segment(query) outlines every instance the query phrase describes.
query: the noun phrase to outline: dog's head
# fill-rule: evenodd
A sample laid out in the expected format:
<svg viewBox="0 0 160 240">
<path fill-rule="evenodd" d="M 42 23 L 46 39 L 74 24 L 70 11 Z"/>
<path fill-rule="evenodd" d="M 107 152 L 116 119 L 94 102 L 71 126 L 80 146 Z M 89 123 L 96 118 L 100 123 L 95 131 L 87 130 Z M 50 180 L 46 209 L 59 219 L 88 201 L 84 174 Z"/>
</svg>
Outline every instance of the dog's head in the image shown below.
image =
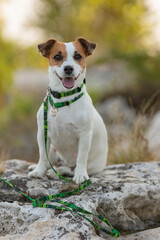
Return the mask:
<svg viewBox="0 0 160 240">
<path fill-rule="evenodd" d="M 96 48 L 96 44 L 89 41 L 83 38 L 79 37 L 73 42 L 68 43 L 60 42 L 55 39 L 50 39 L 46 42 L 38 45 L 39 52 L 45 57 L 49 59 L 49 72 L 52 76 L 51 75 L 51 80 L 54 81 L 54 86 L 63 86 L 63 88 L 67 89 L 71 89 L 80 84 L 83 80 L 85 76 L 86 70 L 86 57 L 92 54 Z"/>
</svg>

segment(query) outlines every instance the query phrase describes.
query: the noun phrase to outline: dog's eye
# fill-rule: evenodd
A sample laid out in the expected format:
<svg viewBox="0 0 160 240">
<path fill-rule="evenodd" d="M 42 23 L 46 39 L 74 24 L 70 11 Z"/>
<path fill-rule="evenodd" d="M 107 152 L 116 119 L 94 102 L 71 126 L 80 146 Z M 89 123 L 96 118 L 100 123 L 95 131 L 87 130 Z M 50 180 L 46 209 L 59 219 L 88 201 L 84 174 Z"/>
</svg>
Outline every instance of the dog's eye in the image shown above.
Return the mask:
<svg viewBox="0 0 160 240">
<path fill-rule="evenodd" d="M 78 53 L 77 52 L 74 56 L 75 61 L 76 60 L 79 60 L 83 57 Z"/>
<path fill-rule="evenodd" d="M 61 61 L 63 58 L 63 56 L 59 54 L 57 54 L 54 56 L 54 60 L 59 61 Z"/>
</svg>

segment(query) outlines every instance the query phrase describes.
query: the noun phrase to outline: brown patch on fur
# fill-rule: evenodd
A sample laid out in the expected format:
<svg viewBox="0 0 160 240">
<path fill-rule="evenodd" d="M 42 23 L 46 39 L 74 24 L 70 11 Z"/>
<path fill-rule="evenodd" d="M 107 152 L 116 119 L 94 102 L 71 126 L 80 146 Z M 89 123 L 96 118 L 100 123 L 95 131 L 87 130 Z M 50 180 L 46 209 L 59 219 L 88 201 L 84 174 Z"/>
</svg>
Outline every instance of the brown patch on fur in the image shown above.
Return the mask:
<svg viewBox="0 0 160 240">
<path fill-rule="evenodd" d="M 96 44 L 85 39 L 85 38 L 80 37 L 75 40 L 78 42 L 79 42 L 83 49 L 86 56 L 92 55 L 96 47 Z"/>
<path fill-rule="evenodd" d="M 38 45 L 39 52 L 43 55 L 41 56 L 43 56 L 49 59 L 49 64 L 52 66 L 61 66 L 62 63 L 66 60 L 67 56 L 66 47 L 64 43 L 62 42 L 60 42 L 55 39 L 50 39 L 46 42 Z M 56 55 L 59 54 L 62 56 L 62 60 L 60 61 L 56 61 L 54 58 L 55 54 Z"/>
<path fill-rule="evenodd" d="M 86 55 L 84 49 L 80 43 L 79 40 L 78 42 L 76 38 L 75 42 L 73 42 L 74 45 L 76 49 L 76 52 L 80 54 L 82 57 L 81 59 L 77 61 L 75 60 L 81 67 L 83 70 L 83 72 L 86 67 Z"/>
<path fill-rule="evenodd" d="M 49 59 L 49 62 L 50 66 L 61 66 L 63 62 L 67 59 L 67 53 L 65 44 L 62 42 L 60 42 L 55 39 L 50 39 L 46 42 L 38 45 L 39 52 L 43 55 L 41 56 L 43 56 Z M 84 38 L 80 37 L 73 42 L 73 43 L 75 47 L 75 53 L 77 53 L 81 55 L 83 57 L 78 60 L 74 60 L 81 66 L 83 72 L 86 67 L 86 57 L 92 54 L 94 51 L 96 47 L 96 44 L 89 41 Z M 57 54 L 61 56 L 62 59 L 58 60 L 54 59 L 54 58 Z"/>
<path fill-rule="evenodd" d="M 65 44 L 62 42 L 60 42 L 56 41 L 54 45 L 51 49 L 49 57 L 49 62 L 50 66 L 61 66 L 63 62 L 67 59 L 67 55 L 66 48 Z M 55 55 L 61 53 L 62 58 L 63 57 L 61 61 L 56 61 L 54 58 Z"/>
<path fill-rule="evenodd" d="M 39 51 L 41 54 L 43 56 L 47 58 L 49 58 L 50 52 L 51 49 L 57 40 L 55 39 L 49 39 L 48 41 L 44 43 L 38 44 L 38 46 L 37 46 Z"/>
</svg>

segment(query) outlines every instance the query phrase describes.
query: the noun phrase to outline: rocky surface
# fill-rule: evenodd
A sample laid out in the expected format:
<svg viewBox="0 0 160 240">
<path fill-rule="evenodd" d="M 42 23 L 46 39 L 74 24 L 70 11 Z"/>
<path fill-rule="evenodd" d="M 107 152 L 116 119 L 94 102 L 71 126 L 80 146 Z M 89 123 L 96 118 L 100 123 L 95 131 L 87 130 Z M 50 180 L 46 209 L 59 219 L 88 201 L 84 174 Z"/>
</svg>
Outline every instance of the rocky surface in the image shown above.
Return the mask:
<svg viewBox="0 0 160 240">
<path fill-rule="evenodd" d="M 126 236 L 122 236 L 119 238 L 117 239 L 120 240 L 160 240 L 160 228 L 157 228 L 153 229 L 140 232 Z M 111 240 L 111 238 L 108 239 Z"/>
<path fill-rule="evenodd" d="M 120 231 L 123 235 L 118 239 L 137 240 L 148 239 L 156 240 L 160 239 L 160 179 L 160 162 L 151 162 L 149 163 L 136 163 L 127 165 L 123 164 L 109 166 L 100 174 L 95 175 L 91 178 L 92 184 L 80 194 L 69 197 L 64 200 L 66 200 L 95 213 L 98 213 L 104 216 L 110 221 L 112 225 Z M 5 239 L 33 239 L 31 240 L 54 239 L 68 240 L 77 239 L 91 239 L 95 240 L 102 239 L 114 239 L 109 236 L 99 232 L 88 222 L 76 214 L 68 212 L 64 212 L 51 209 L 33 208 L 31 203 L 4 183 L 0 183 L 0 240 Z M 66 185 L 62 180 L 50 180 L 46 177 L 43 179 L 31 179 L 27 176 L 29 163 L 25 161 L 17 160 L 8 160 L 6 166 L 6 170 L 3 177 L 11 182 L 15 186 L 19 188 L 24 192 L 34 198 L 46 195 L 55 194 Z M 145 230 L 151 228 L 151 230 Z"/>
</svg>

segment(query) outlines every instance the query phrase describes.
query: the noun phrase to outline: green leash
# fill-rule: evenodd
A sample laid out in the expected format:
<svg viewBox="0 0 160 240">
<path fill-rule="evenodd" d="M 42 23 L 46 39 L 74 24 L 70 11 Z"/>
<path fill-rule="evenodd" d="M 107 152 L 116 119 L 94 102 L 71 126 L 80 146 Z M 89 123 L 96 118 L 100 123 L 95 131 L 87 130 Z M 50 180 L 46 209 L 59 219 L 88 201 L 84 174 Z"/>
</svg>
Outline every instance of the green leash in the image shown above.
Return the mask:
<svg viewBox="0 0 160 240">
<path fill-rule="evenodd" d="M 115 237 L 119 237 L 120 233 L 115 229 L 112 226 L 105 217 L 103 217 L 100 215 L 92 213 L 71 203 L 64 201 L 60 200 L 60 198 L 62 198 L 73 195 L 79 192 L 84 189 L 89 185 L 91 184 L 91 179 L 87 180 L 80 186 L 76 189 L 71 191 L 59 193 L 58 194 L 50 195 L 36 199 L 34 199 L 22 192 L 17 188 L 13 186 L 10 182 L 2 178 L 0 178 L 0 182 L 3 182 L 7 184 L 17 192 L 29 199 L 32 203 L 33 207 L 50 208 L 61 210 L 64 210 L 75 213 L 86 219 L 88 221 L 94 226 L 105 233 Z M 64 106 L 66 106 L 69 104 L 63 105 L 66 102 L 62 102 L 62 106 L 59 102 L 59 105 L 54 104 L 50 94 L 48 94 L 43 103 L 44 105 L 44 135 L 45 145 L 46 155 L 49 163 L 52 169 L 60 179 L 63 179 L 64 181 L 73 183 L 73 181 L 66 178 L 61 175 L 53 168 L 52 164 L 49 159 L 47 149 L 47 139 L 48 123 L 47 118 L 48 120 L 48 99 L 52 107 L 55 106 L 56 108 Z M 111 230 L 111 232 L 107 229 L 100 226 L 84 215 L 90 215 L 94 216 L 99 219 L 103 222 L 107 224 Z M 59 203 L 63 205 L 65 206 L 59 206 L 48 204 L 46 204 L 46 201 L 50 201 Z M 81 92 L 81 94 L 72 100 L 71 100 L 70 104 L 77 100 L 78 99 L 83 96 L 84 92 L 83 95 Z"/>
</svg>

